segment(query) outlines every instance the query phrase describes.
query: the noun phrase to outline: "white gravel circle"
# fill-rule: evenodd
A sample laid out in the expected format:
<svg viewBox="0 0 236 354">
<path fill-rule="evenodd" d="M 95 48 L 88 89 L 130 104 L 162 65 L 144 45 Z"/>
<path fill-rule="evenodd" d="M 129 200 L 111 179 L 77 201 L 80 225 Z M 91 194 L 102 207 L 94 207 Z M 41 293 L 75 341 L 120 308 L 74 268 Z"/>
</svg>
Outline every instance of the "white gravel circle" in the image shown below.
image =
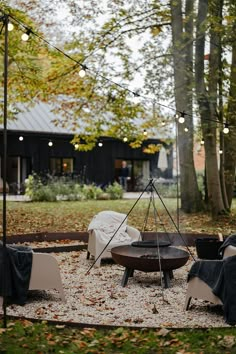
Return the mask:
<svg viewBox="0 0 236 354">
<path fill-rule="evenodd" d="M 130 278 L 125 288 L 120 285 L 124 270 L 122 266 L 109 262 L 103 262 L 100 268 L 93 268 L 87 276 L 86 273 L 93 261 L 86 259 L 86 249 L 85 251 L 61 253 L 54 254 L 59 264 L 67 303 L 61 301 L 59 295 L 56 291 L 34 291 L 30 292 L 27 304 L 23 306 L 12 305 L 7 308 L 7 314 L 47 320 L 63 321 L 92 324 L 122 326 L 184 328 L 205 327 L 228 327 L 224 320 L 222 309 L 201 300 L 193 300 L 189 311 L 183 310 L 187 285 L 187 275 L 192 263 L 192 259 L 183 267 L 174 271 L 174 277 L 171 281 L 171 288 L 163 289 L 160 285 L 160 272 L 146 273 L 135 270 L 134 277 Z"/>
</svg>

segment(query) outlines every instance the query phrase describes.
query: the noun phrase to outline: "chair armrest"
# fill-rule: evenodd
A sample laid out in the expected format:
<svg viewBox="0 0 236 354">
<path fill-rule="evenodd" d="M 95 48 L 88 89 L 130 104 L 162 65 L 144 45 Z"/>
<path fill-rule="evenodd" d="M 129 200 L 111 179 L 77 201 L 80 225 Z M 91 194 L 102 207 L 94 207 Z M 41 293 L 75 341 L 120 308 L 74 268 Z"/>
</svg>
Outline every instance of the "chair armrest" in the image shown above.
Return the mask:
<svg viewBox="0 0 236 354">
<path fill-rule="evenodd" d="M 141 236 L 140 231 L 135 228 L 131 226 L 128 226 L 127 224 L 127 232 L 130 237 L 135 240 L 139 240 L 137 239 L 141 238 Z"/>
<path fill-rule="evenodd" d="M 223 258 L 232 257 L 230 256 L 235 256 L 236 254 L 236 247 L 235 247 L 231 245 L 230 245 L 226 247 L 224 251 Z"/>
</svg>

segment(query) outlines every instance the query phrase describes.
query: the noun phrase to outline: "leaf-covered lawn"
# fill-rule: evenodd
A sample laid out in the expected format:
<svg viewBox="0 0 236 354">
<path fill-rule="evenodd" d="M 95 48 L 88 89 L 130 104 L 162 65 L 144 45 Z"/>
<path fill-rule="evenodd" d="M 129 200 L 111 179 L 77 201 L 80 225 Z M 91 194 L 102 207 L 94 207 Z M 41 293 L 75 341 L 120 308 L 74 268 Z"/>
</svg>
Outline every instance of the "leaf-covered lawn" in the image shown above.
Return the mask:
<svg viewBox="0 0 236 354">
<path fill-rule="evenodd" d="M 67 327 L 63 325 L 50 325 L 45 322 L 37 323 L 24 320 L 20 321 L 9 321 L 7 329 L 0 329 L 0 353 L 22 353 L 27 354 L 36 353 L 40 354 L 51 353 L 80 353 L 93 354 L 140 353 L 156 354 L 177 353 L 181 354 L 202 353 L 210 354 L 227 353 L 236 353 L 236 339 L 231 329 L 215 329 L 203 330 L 199 329 L 189 330 L 171 330 L 164 328 L 152 330 L 153 329 L 142 329 L 136 330 L 124 328 L 119 328 L 107 330 L 103 329 L 87 328 L 80 328 Z"/>
<path fill-rule="evenodd" d="M 28 202 L 7 202 L 7 235 L 24 234 L 38 232 L 57 232 L 86 231 L 89 223 L 94 215 L 100 211 L 105 210 L 112 210 L 124 213 L 128 213 L 133 208 L 128 220 L 128 223 L 142 230 L 146 214 L 148 209 L 149 199 L 142 199 L 134 207 L 136 200 L 93 201 L 59 202 L 46 203 L 40 202 L 36 203 Z M 235 221 L 236 215 L 236 199 L 234 202 L 231 215 L 222 217 L 218 220 L 212 220 L 210 215 L 206 212 L 194 214 L 187 214 L 179 213 L 179 224 L 181 232 L 197 232 L 216 233 L 221 232 L 225 235 L 232 233 L 236 231 L 236 225 Z M 156 224 L 154 220 L 153 209 L 151 206 L 147 225 L 147 230 L 156 230 L 156 226 L 159 231 L 176 231 L 172 221 L 161 202 L 157 199 L 156 204 L 158 215 L 158 220 Z M 164 201 L 167 209 L 176 224 L 177 224 L 177 208 L 175 199 L 165 199 Z M 2 204 L 0 210 L 2 215 Z"/>
</svg>

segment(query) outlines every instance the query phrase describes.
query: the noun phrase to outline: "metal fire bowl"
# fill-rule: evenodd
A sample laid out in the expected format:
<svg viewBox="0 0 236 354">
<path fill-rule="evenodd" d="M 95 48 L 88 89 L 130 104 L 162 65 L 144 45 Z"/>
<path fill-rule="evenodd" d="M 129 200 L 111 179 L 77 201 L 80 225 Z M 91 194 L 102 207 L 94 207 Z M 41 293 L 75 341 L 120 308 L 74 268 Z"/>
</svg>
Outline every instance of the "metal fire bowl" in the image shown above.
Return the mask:
<svg viewBox="0 0 236 354">
<path fill-rule="evenodd" d="M 181 267 L 186 264 L 189 258 L 189 253 L 185 251 L 172 246 L 166 247 L 162 247 L 158 249 L 152 248 L 144 248 L 134 247 L 131 245 L 125 245 L 112 248 L 111 251 L 112 257 L 115 262 L 129 269 L 140 270 L 140 271 L 149 272 L 160 271 L 159 260 L 158 252 L 160 252 L 161 271 L 167 271 L 176 269 Z"/>
</svg>

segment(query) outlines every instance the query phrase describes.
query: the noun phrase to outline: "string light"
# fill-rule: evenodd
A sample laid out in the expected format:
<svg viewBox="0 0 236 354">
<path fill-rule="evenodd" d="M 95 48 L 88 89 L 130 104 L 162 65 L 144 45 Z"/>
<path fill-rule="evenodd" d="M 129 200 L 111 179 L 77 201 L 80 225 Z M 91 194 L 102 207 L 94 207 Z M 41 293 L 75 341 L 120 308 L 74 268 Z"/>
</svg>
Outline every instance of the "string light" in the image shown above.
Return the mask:
<svg viewBox="0 0 236 354">
<path fill-rule="evenodd" d="M 75 143 L 74 148 L 77 150 L 79 148 L 79 144 L 77 143 Z"/>
<path fill-rule="evenodd" d="M 184 118 L 185 114 L 186 113 L 182 112 L 181 115 L 178 120 L 179 122 L 179 123 L 183 124 L 185 121 L 185 116 Z"/>
<path fill-rule="evenodd" d="M 24 41 L 28 41 L 30 33 L 31 33 L 31 30 L 29 29 L 27 29 L 26 33 L 23 33 L 21 37 L 22 40 Z"/>
<path fill-rule="evenodd" d="M 24 140 L 23 136 L 19 136 L 19 141 L 23 141 Z"/>
<path fill-rule="evenodd" d="M 186 126 L 184 129 L 185 132 L 188 132 L 189 130 Z"/>
<path fill-rule="evenodd" d="M 52 147 L 53 146 L 53 142 L 51 141 L 49 141 L 48 144 L 49 147 Z"/>
<path fill-rule="evenodd" d="M 84 78 L 86 74 L 86 70 L 88 69 L 86 65 L 80 64 L 81 66 L 81 68 L 79 72 L 79 76 L 82 78 Z"/>
<path fill-rule="evenodd" d="M 98 144 L 99 147 L 102 147 L 103 145 L 102 141 L 101 143 L 100 141 Z"/>
<path fill-rule="evenodd" d="M 127 136 L 126 138 L 125 136 L 123 139 L 124 142 L 127 142 L 128 140 Z"/>
<path fill-rule="evenodd" d="M 204 139 L 202 137 L 200 144 L 203 145 L 205 144 Z"/>
<path fill-rule="evenodd" d="M 148 134 L 146 130 L 147 129 L 144 129 L 143 134 L 145 136 L 149 135 Z"/>
<path fill-rule="evenodd" d="M 8 31 L 12 31 L 14 29 L 14 25 L 13 24 L 9 22 L 8 25 Z"/>
<path fill-rule="evenodd" d="M 31 33 L 38 38 L 44 42 L 49 46 L 53 48 L 62 54 L 66 57 L 80 65 L 81 69 L 79 72 L 80 77 L 84 77 L 86 75 L 86 71 L 90 69 L 89 68 L 66 53 L 49 42 L 38 34 L 34 32 L 30 29 L 27 29 L 26 34 L 25 32 L 22 36 L 22 40 L 27 41 Z M 135 92 L 124 86 L 108 78 L 101 74 L 98 74 L 99 77 L 104 79 L 112 84 L 113 84 L 122 89 L 131 93 L 137 98 L 142 98 L 146 100 L 150 100 L 161 107 L 163 107 L 171 110 L 175 110 L 174 108 L 161 103 L 156 101 L 151 98 L 144 96 L 137 92 Z M 178 112 L 182 115 L 181 116 L 177 113 L 175 117 L 180 119 L 179 123 L 184 123 L 185 119 L 186 116 L 193 117 L 193 116 L 187 113 L 183 112 Z M 11 15 L 8 14 L 9 17 L 20 25 L 24 27 L 25 28 L 27 28 L 27 26 L 16 18 Z M 211 119 L 209 118 L 205 118 L 206 121 L 213 121 L 219 124 L 221 124 L 222 123 L 218 120 Z M 225 124 L 224 133 L 228 135 L 229 129 Z"/>
<path fill-rule="evenodd" d="M 219 151 L 219 154 L 223 154 L 223 150 L 221 148 Z"/>
<path fill-rule="evenodd" d="M 229 127 L 227 123 L 225 123 L 223 131 L 224 134 L 228 134 L 229 132 Z"/>
</svg>

